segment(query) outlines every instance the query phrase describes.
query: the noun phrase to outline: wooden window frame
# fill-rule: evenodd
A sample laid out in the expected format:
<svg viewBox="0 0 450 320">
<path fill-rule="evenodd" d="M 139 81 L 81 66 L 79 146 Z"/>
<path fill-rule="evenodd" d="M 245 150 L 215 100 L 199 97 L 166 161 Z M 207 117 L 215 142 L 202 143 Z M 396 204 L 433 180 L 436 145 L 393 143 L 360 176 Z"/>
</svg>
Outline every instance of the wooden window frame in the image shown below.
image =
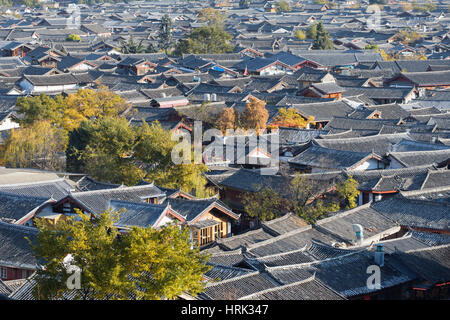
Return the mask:
<svg viewBox="0 0 450 320">
<path fill-rule="evenodd" d="M 0 267 L 0 278 L 3 279 L 7 279 L 8 275 L 8 271 L 6 267 Z"/>
</svg>

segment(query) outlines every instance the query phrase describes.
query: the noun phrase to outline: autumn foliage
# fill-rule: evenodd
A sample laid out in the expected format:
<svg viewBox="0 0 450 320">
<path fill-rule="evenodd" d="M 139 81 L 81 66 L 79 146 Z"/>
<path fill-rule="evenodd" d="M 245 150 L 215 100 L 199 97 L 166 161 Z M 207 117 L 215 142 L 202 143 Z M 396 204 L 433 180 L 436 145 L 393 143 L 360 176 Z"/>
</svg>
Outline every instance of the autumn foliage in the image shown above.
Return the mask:
<svg viewBox="0 0 450 320">
<path fill-rule="evenodd" d="M 309 123 L 313 123 L 314 117 L 311 116 L 306 119 L 299 114 L 295 109 L 291 108 L 288 109 L 284 108 L 280 108 L 277 116 L 273 119 L 272 124 L 281 127 L 304 128 L 306 128 Z"/>
<path fill-rule="evenodd" d="M 246 107 L 241 117 L 241 124 L 244 129 L 253 129 L 258 132 L 265 129 L 269 116 L 268 112 L 266 108 L 266 103 L 263 101 L 253 97 L 250 97 L 249 101 L 247 102 Z"/>
</svg>

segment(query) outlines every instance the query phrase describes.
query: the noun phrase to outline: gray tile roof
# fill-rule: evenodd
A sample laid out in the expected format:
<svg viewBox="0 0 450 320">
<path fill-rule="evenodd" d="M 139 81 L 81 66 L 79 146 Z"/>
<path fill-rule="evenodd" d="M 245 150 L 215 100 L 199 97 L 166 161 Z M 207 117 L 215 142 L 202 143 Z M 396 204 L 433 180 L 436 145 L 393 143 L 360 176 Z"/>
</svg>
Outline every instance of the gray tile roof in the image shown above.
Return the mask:
<svg viewBox="0 0 450 320">
<path fill-rule="evenodd" d="M 370 293 L 376 291 L 376 289 L 369 289 L 367 285 L 367 267 L 374 264 L 373 253 L 365 251 L 360 251 L 341 257 L 316 262 L 297 265 L 268 268 L 268 272 L 276 279 L 284 284 L 294 283 L 300 279 L 304 279 L 309 277 L 314 274 L 316 279 L 340 294 L 348 298 Z M 398 261 L 389 256 L 385 256 L 385 264 L 382 268 L 381 289 L 387 288 L 412 281 L 418 277 L 412 272 L 407 273 L 402 269 L 398 267 Z"/>
<path fill-rule="evenodd" d="M 164 202 L 169 204 L 171 208 L 183 217 L 189 224 L 203 213 L 216 207 L 223 210 L 231 215 L 236 218 L 240 216 L 231 211 L 227 206 L 215 197 L 210 198 L 198 199 L 186 200 L 188 199 L 168 198 Z"/>
<path fill-rule="evenodd" d="M 239 248 L 243 246 L 247 246 L 264 241 L 265 240 L 273 238 L 273 234 L 266 231 L 262 228 L 254 230 L 244 233 L 240 235 L 236 235 L 228 238 L 222 238 L 217 240 L 217 242 L 220 246 L 225 248 L 229 250 L 234 250 Z"/>
<path fill-rule="evenodd" d="M 19 195 L 35 197 L 58 200 L 68 195 L 72 191 L 74 190 L 74 186 L 68 182 L 64 177 L 60 179 L 47 181 L 38 182 L 34 182 L 15 184 L 6 184 L 0 185 L 0 192 L 4 192 Z"/>
<path fill-rule="evenodd" d="M 328 169 L 350 169 L 368 158 L 373 153 L 369 152 L 345 151 L 326 148 L 314 145 L 312 146 L 288 161 L 290 164 Z"/>
<path fill-rule="evenodd" d="M 403 152 L 389 152 L 387 157 L 394 159 L 402 165 L 406 167 L 420 166 L 427 165 L 438 164 L 450 158 L 450 149 L 446 149 L 444 150 L 417 151 Z"/>
<path fill-rule="evenodd" d="M 127 187 L 123 187 L 111 189 L 105 189 L 90 191 L 70 193 L 70 196 L 77 200 L 94 214 L 100 214 L 109 208 L 110 200 L 120 200 L 139 203 L 144 203 L 144 198 L 153 197 L 163 197 L 165 195 L 160 189 L 153 185 L 140 185 L 142 186 Z"/>
<path fill-rule="evenodd" d="M 222 281 L 246 275 L 253 272 L 252 270 L 247 269 L 228 266 L 218 265 L 214 265 L 212 269 L 206 272 L 204 275 L 208 280 L 212 282 L 215 281 Z"/>
<path fill-rule="evenodd" d="M 310 226 L 299 228 L 290 232 L 255 243 L 248 246 L 248 252 L 258 257 L 261 257 L 274 254 L 278 254 L 300 249 L 310 244 L 314 241 L 322 243 L 330 244 L 339 242 L 339 239 L 336 238 L 329 234 L 324 233 Z"/>
<path fill-rule="evenodd" d="M 121 213 L 118 220 L 115 223 L 116 226 L 122 228 L 129 228 L 134 226 L 143 227 L 155 227 L 156 222 L 164 215 L 168 208 L 168 204 L 164 205 L 141 203 L 122 201 L 111 200 L 109 205 L 113 210 L 117 212 L 124 209 L 126 212 Z"/>
<path fill-rule="evenodd" d="M 268 289 L 240 298 L 240 300 L 346 300 L 343 296 L 326 286 L 320 281 L 317 280 L 313 277 L 296 282 Z"/>
<path fill-rule="evenodd" d="M 422 279 L 427 280 L 433 283 L 440 283 L 447 282 L 450 278 L 450 261 L 448 258 L 450 255 L 450 244 L 446 244 L 444 245 L 420 249 L 410 250 L 403 252 L 397 252 L 392 255 L 401 260 L 408 268 L 420 276 Z"/>
<path fill-rule="evenodd" d="M 390 219 L 404 226 L 415 227 L 420 227 L 430 229 L 450 230 L 450 225 L 449 208 L 448 204 L 442 203 L 435 201 L 415 200 L 406 198 L 400 194 L 382 201 L 376 202 L 371 205 L 371 208 Z"/>
<path fill-rule="evenodd" d="M 49 200 L 49 198 L 36 197 L 32 196 L 20 195 L 3 192 L 0 192 L 0 221 L 5 221 L 14 222 L 19 220 L 39 207 Z"/>
<path fill-rule="evenodd" d="M 34 254 L 29 243 L 24 237 L 28 237 L 34 244 L 37 238 L 38 229 L 33 227 L 28 227 L 7 223 L 0 221 L 0 265 L 5 267 L 29 269 L 33 270 L 36 269 L 39 263 Z"/>
<path fill-rule="evenodd" d="M 341 100 L 341 101 L 322 102 L 299 104 L 293 104 L 291 107 L 305 117 L 313 116 L 315 121 L 329 121 L 333 119 L 333 117 L 344 117 L 354 109 Z"/>
<path fill-rule="evenodd" d="M 315 225 L 318 229 L 322 231 L 322 229 L 330 234 L 332 234 L 336 237 L 341 239 L 348 243 L 357 245 L 355 233 L 352 228 L 352 224 L 360 224 L 363 228 L 364 241 L 375 241 L 400 231 L 399 225 L 393 221 L 370 207 L 370 204 L 366 204 L 352 209 L 333 214 L 326 218 L 317 221 Z"/>
<path fill-rule="evenodd" d="M 216 283 L 211 283 L 207 285 L 199 296 L 200 299 L 205 300 L 235 300 L 253 293 L 277 286 L 276 281 L 261 273 L 257 272 L 253 272 L 242 276 L 232 278 Z"/>
<path fill-rule="evenodd" d="M 387 152 L 392 151 L 393 145 L 395 145 L 401 141 L 407 141 L 411 139 L 407 133 L 396 133 L 394 134 L 382 134 L 370 136 L 358 137 L 351 138 L 323 139 L 323 136 L 313 139 L 314 143 L 325 148 L 347 151 L 369 152 L 373 152 L 380 155 L 385 155 Z"/>
<path fill-rule="evenodd" d="M 280 235 L 294 230 L 307 225 L 307 223 L 302 219 L 298 217 L 292 213 L 288 213 L 283 216 L 269 221 L 267 221 L 262 223 L 263 228 L 274 234 Z"/>
</svg>

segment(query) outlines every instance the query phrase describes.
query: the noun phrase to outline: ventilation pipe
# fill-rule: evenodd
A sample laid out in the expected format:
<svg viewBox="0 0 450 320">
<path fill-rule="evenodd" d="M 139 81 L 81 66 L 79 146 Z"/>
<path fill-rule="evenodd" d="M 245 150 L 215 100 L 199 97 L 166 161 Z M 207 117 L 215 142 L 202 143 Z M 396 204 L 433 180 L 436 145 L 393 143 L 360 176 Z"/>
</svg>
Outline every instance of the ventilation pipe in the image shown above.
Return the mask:
<svg viewBox="0 0 450 320">
<path fill-rule="evenodd" d="M 376 250 L 374 256 L 374 260 L 377 265 L 381 267 L 384 266 L 384 257 L 383 244 L 380 243 L 376 245 Z"/>
</svg>

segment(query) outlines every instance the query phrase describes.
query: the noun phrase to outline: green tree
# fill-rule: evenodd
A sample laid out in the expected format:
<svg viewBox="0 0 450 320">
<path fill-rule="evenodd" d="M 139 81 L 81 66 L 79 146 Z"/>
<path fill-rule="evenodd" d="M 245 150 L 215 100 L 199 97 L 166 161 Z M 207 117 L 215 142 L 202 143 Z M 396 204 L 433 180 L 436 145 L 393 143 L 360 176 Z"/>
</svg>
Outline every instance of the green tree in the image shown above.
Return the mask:
<svg viewBox="0 0 450 320">
<path fill-rule="evenodd" d="M 323 22 L 319 22 L 317 26 L 317 32 L 312 49 L 315 50 L 333 50 L 334 48 L 333 42 L 329 34 L 325 29 L 322 23 Z"/>
<path fill-rule="evenodd" d="M 44 268 L 38 270 L 35 277 L 37 284 L 34 294 L 37 299 L 60 299 L 68 292 L 67 283 L 72 272 L 63 261 L 70 254 L 71 264 L 79 268 L 81 289 L 72 289 L 73 298 L 82 300 L 95 299 L 125 300 L 132 299 L 141 300 L 176 299 L 179 294 L 186 292 L 195 296 L 203 290 L 202 275 L 212 267 L 206 265 L 207 256 L 199 252 L 198 248 L 191 249 L 189 238 L 189 229 L 172 225 L 164 226 L 160 229 L 134 227 L 125 234 L 120 234 L 114 224 L 122 213 L 107 211 L 93 218 L 86 214 L 78 212 L 78 219 L 68 217 L 52 225 L 43 219 L 36 219 L 36 224 L 39 230 L 36 243 L 30 243 L 37 258 L 45 261 Z"/>
<path fill-rule="evenodd" d="M 170 49 L 173 45 L 172 26 L 172 21 L 168 15 L 169 14 L 165 14 L 162 18 L 158 35 L 158 40 L 159 48 L 163 50 L 167 54 L 169 47 Z"/>
<path fill-rule="evenodd" d="M 304 220 L 308 223 L 313 224 L 318 220 L 326 217 L 331 213 L 344 209 L 348 209 L 356 206 L 356 199 L 359 193 L 357 188 L 358 184 L 351 176 L 344 181 L 337 183 L 335 191 L 330 191 L 322 190 L 316 185 L 314 181 L 309 180 L 305 174 L 299 174 L 294 177 L 285 177 L 285 189 L 276 191 L 272 189 L 261 187 L 259 192 L 246 194 L 242 200 L 247 214 L 260 220 L 265 221 L 273 219 L 280 216 L 285 213 L 292 212 Z"/>
<path fill-rule="evenodd" d="M 374 44 L 375 45 L 368 44 L 365 46 L 365 50 L 377 50 L 379 49 L 378 45 Z"/>
<path fill-rule="evenodd" d="M 398 41 L 405 45 L 414 45 L 423 37 L 418 32 L 414 31 L 409 28 L 405 29 L 403 29 L 399 31 L 396 35 Z"/>
<path fill-rule="evenodd" d="M 341 182 L 337 184 L 336 189 L 336 193 L 340 201 L 340 207 L 342 208 L 349 209 L 353 208 L 357 206 L 357 198 L 360 193 L 358 189 L 358 183 L 352 176 L 348 176 L 346 180 Z"/>
<path fill-rule="evenodd" d="M 211 196 L 211 193 L 206 188 L 207 181 L 203 174 L 208 168 L 202 164 L 196 164 L 192 162 L 193 157 L 190 144 L 186 148 L 188 154 L 183 154 L 191 160 L 189 163 L 175 164 L 172 160 L 172 152 L 178 143 L 177 141 L 173 141 L 171 132 L 164 130 L 158 122 L 154 122 L 150 125 L 144 123 L 139 130 L 137 134 L 139 138 L 135 150 L 135 159 L 149 165 L 145 167 L 146 174 L 145 179 L 149 181 L 153 181 L 158 185 L 169 188 L 180 188 L 184 191 L 192 193 L 199 197 Z"/>
<path fill-rule="evenodd" d="M 308 39 L 312 39 L 312 40 L 316 39 L 317 35 L 317 25 L 319 24 L 315 23 L 312 26 L 307 29 L 307 33 L 306 34 Z"/>
<path fill-rule="evenodd" d="M 84 151 L 89 143 L 94 129 L 92 121 L 85 120 L 80 123 L 79 128 L 76 128 L 69 132 L 68 146 L 66 150 L 66 166 L 68 172 L 86 172 L 84 161 L 82 157 Z"/>
<path fill-rule="evenodd" d="M 246 193 L 242 200 L 244 207 L 245 212 L 251 217 L 256 218 L 260 221 L 268 221 L 279 217 L 283 215 L 283 211 L 282 206 L 283 200 L 281 196 L 275 191 L 269 187 L 263 187 L 260 191 L 253 193 Z"/>
<path fill-rule="evenodd" d="M 117 118 L 108 117 L 97 120 L 93 124 L 91 134 L 85 148 L 81 153 L 86 172 L 95 179 L 113 183 L 123 183 L 127 185 L 133 185 L 140 181 L 144 176 L 143 171 L 136 166 L 133 155 L 137 140 L 137 136 L 135 131 L 129 124 L 125 118 Z M 77 151 L 72 149 L 75 153 Z"/>
<path fill-rule="evenodd" d="M 224 53 L 232 51 L 233 48 L 230 43 L 232 36 L 225 32 L 223 28 L 216 26 L 212 25 L 210 26 L 205 26 L 195 29 L 188 35 L 187 39 L 180 40 L 174 53 L 177 55 L 182 55 L 183 53 L 204 54 L 208 53 L 211 54 Z"/>
<path fill-rule="evenodd" d="M 65 108 L 62 96 L 57 96 L 53 98 L 44 94 L 40 94 L 42 95 L 31 97 L 18 97 L 16 104 L 16 108 L 18 116 L 16 120 L 22 126 L 27 126 L 32 125 L 36 121 L 48 120 L 54 123 L 59 123 L 61 114 Z"/>
<path fill-rule="evenodd" d="M 95 119 L 107 116 L 117 116 L 128 107 L 126 101 L 106 87 L 100 86 L 97 90 L 89 89 L 81 89 L 76 92 L 65 97 L 58 95 L 53 98 L 43 94 L 33 97 L 26 97 L 18 98 L 16 105 L 18 116 L 18 120 L 21 126 L 27 126 L 32 124 L 36 121 L 45 120 L 49 120 L 52 124 L 70 131 L 78 127 L 83 120 Z"/>
<path fill-rule="evenodd" d="M 206 22 L 209 26 L 215 26 L 221 28 L 223 27 L 224 22 L 226 18 L 226 13 L 220 11 L 212 8 L 205 8 L 200 11 L 198 16 L 202 22 Z"/>
<path fill-rule="evenodd" d="M 127 42 L 126 42 L 122 40 L 120 41 L 122 53 L 127 54 L 134 54 L 143 53 L 145 52 L 145 48 L 142 43 L 143 43 L 143 40 L 137 43 L 134 39 L 132 35 L 131 35 L 128 40 Z"/>
<path fill-rule="evenodd" d="M 276 3 L 276 8 L 277 12 L 287 12 L 291 11 L 291 8 L 288 2 L 283 0 L 281 0 Z"/>
</svg>

